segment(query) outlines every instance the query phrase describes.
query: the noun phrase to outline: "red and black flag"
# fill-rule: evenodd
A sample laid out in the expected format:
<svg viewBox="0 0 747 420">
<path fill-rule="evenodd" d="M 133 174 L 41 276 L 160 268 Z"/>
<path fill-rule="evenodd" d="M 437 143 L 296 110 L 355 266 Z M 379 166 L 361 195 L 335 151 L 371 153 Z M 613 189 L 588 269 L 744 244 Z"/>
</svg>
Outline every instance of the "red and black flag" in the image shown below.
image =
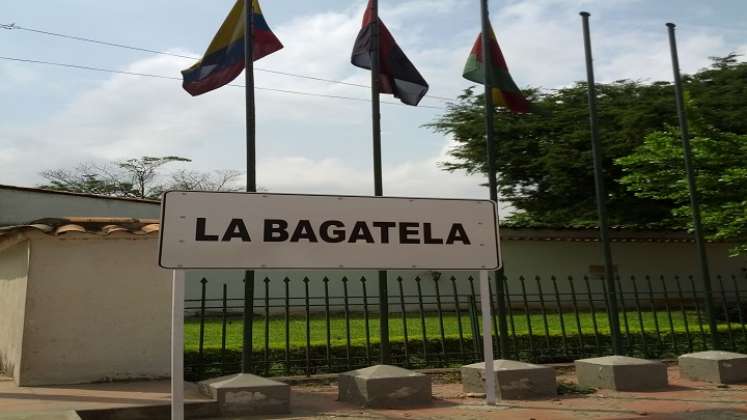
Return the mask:
<svg viewBox="0 0 747 420">
<path fill-rule="evenodd" d="M 379 62 L 380 92 L 392 94 L 406 104 L 416 106 L 428 91 L 428 84 L 397 44 L 385 25 L 380 19 L 375 19 L 372 0 L 369 0 L 361 29 L 356 40 L 351 59 L 351 63 L 359 68 L 371 69 L 372 33 L 375 24 L 378 23 L 379 33 Z"/>
<path fill-rule="evenodd" d="M 489 25 L 489 59 L 491 64 L 490 83 L 494 104 L 498 106 L 503 106 L 516 113 L 530 113 L 530 104 L 524 97 L 522 93 L 513 80 L 492 28 Z M 463 78 L 481 84 L 485 84 L 485 49 L 482 44 L 482 36 L 480 33 L 474 45 L 464 69 Z"/>
</svg>

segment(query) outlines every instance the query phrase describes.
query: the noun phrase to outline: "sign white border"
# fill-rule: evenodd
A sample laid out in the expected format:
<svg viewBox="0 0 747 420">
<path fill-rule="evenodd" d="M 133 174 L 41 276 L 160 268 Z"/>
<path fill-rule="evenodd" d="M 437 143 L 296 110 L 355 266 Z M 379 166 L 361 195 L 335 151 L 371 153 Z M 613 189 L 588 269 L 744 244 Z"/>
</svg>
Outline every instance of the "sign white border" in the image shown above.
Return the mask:
<svg viewBox="0 0 747 420">
<path fill-rule="evenodd" d="M 471 271 L 487 270 L 491 271 L 500 269 L 502 264 L 496 203 L 489 200 L 416 197 L 381 197 L 341 195 L 268 193 L 208 192 L 182 191 L 176 190 L 165 193 L 162 201 L 161 216 L 161 228 L 159 234 L 159 264 L 162 268 L 180 270 L 186 269 L 195 270 L 224 269 L 251 269 L 256 270 L 275 269 L 298 270 L 406 270 Z M 331 200 L 359 199 L 370 200 L 393 200 L 425 203 L 442 201 L 444 202 L 486 205 L 492 206 L 494 216 L 486 220 L 484 209 L 480 211 L 481 217 L 476 218 L 480 224 L 487 224 L 480 231 L 489 242 L 495 241 L 495 260 L 490 262 L 491 265 L 476 265 L 472 261 L 460 266 L 455 265 L 441 266 L 416 262 L 416 264 L 402 263 L 387 265 L 386 261 L 381 264 L 340 264 L 334 263 L 306 266 L 301 264 L 284 266 L 275 262 L 271 264 L 263 264 L 249 261 L 245 264 L 223 264 L 207 265 L 199 262 L 194 265 L 180 265 L 174 261 L 165 263 L 164 238 L 173 222 L 167 224 L 165 220 L 169 203 L 168 195 L 183 193 L 219 195 L 247 195 L 270 198 L 275 197 L 288 197 L 301 199 L 305 197 L 316 198 L 327 198 Z M 404 248 L 408 246 L 421 247 L 418 251 L 422 259 L 423 250 L 427 245 L 399 245 Z M 326 254 L 317 248 L 315 252 L 320 252 L 323 258 L 330 258 Z M 268 247 L 280 247 L 286 244 L 267 244 Z M 376 252 L 372 250 L 366 250 L 362 247 L 360 252 Z M 437 252 L 442 254 L 446 251 L 440 248 Z M 488 246 L 492 248 L 492 244 L 485 242 Z M 300 244 L 289 244 L 289 246 L 296 246 Z M 476 249 L 475 244 L 470 246 Z M 171 220 L 175 218 L 170 214 Z M 423 216 L 428 217 L 428 212 Z M 424 224 L 429 221 L 423 220 Z"/>
</svg>

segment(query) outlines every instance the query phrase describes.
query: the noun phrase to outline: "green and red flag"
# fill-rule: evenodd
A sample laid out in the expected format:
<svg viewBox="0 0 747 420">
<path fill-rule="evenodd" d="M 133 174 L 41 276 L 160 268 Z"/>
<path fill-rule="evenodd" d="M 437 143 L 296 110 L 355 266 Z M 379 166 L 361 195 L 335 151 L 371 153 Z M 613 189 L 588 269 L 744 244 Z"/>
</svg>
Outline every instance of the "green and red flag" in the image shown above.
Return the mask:
<svg viewBox="0 0 747 420">
<path fill-rule="evenodd" d="M 510 74 L 506 63 L 492 28 L 489 25 L 491 72 L 489 76 L 489 82 L 492 87 L 492 93 L 493 101 L 496 106 L 503 106 L 516 113 L 526 113 L 530 112 L 530 104 L 524 97 L 522 93 L 513 80 Z M 463 77 L 466 79 L 476 83 L 485 84 L 485 68 L 484 51 L 482 43 L 482 33 L 477 38 L 464 69 Z"/>
</svg>

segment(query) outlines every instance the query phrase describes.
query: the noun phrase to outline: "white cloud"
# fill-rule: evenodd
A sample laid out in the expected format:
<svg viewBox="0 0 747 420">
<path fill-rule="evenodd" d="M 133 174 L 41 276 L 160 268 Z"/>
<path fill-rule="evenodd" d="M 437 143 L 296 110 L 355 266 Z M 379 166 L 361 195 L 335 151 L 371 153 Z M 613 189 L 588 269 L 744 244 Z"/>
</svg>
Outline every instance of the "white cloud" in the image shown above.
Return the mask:
<svg viewBox="0 0 747 420">
<path fill-rule="evenodd" d="M 513 1 L 493 16 L 493 24 L 515 81 L 521 86 L 531 85 L 552 88 L 567 85 L 573 82 L 586 79 L 580 11 L 586 9 L 593 12 L 591 19 L 591 34 L 597 81 L 606 82 L 622 79 L 645 80 L 671 80 L 671 68 L 668 40 L 664 23 L 654 25 L 640 26 L 619 19 L 620 8 L 633 5 L 641 0 L 538 0 L 534 1 Z M 694 72 L 709 64 L 708 56 L 720 51 L 727 51 L 724 38 L 710 30 L 696 30 L 678 34 L 681 66 L 684 72 Z"/>
<path fill-rule="evenodd" d="M 258 172 L 263 174 L 262 186 L 273 192 L 329 193 L 340 194 L 370 194 L 373 190 L 373 174 L 369 171 L 348 165 L 339 159 L 329 159 L 315 160 L 302 157 L 283 157 L 263 160 L 258 164 Z M 449 174 L 438 168 L 437 163 L 448 159 L 447 150 L 451 145 L 446 145 L 438 155 L 397 165 L 383 165 L 383 183 L 385 194 L 392 196 L 436 196 L 470 198 L 484 198 L 487 193 L 486 188 L 480 185 L 485 180 L 480 176 L 468 176 L 464 174 Z"/>
<path fill-rule="evenodd" d="M 0 88 L 3 90 L 9 90 L 11 86 L 19 84 L 28 85 L 39 79 L 37 72 L 31 71 L 25 64 L 10 62 L 0 62 L 0 78 L 5 81 Z"/>
</svg>

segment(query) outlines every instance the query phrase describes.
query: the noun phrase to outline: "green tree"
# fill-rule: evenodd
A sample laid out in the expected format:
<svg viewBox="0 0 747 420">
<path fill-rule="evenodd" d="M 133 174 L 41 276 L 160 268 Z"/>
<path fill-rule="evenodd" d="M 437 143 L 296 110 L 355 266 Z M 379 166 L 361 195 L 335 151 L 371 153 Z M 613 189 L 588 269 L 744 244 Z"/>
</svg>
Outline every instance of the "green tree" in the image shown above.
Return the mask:
<svg viewBox="0 0 747 420">
<path fill-rule="evenodd" d="M 725 132 L 740 134 L 747 134 L 747 63 L 738 61 L 738 55 L 733 53 L 725 57 L 711 57 L 713 64 L 709 69 L 705 69 L 691 76 L 684 76 L 683 81 L 684 87 L 687 94 L 689 118 L 692 125 L 703 127 L 710 127 Z"/>
<path fill-rule="evenodd" d="M 536 106 L 537 113 L 518 115 L 500 111 L 495 118 L 497 144 L 497 167 L 500 195 L 518 209 L 512 220 L 546 224 L 596 224 L 594 184 L 588 116 L 586 83 L 577 83 L 569 87 L 545 92 L 532 88 L 525 92 Z M 621 167 L 613 164 L 615 160 L 632 154 L 648 134 L 667 129 L 677 123 L 673 88 L 670 82 L 645 83 L 636 81 L 623 80 L 597 85 L 600 129 L 604 160 L 604 180 L 609 194 L 608 205 L 611 222 L 615 224 L 659 224 L 669 219 L 674 202 L 666 199 L 638 196 L 617 181 L 623 176 Z M 693 125 L 741 134 L 747 134 L 747 64 L 737 62 L 735 55 L 716 59 L 712 67 L 684 78 Z M 486 173 L 486 152 L 484 136 L 484 101 L 469 88 L 455 104 L 450 104 L 446 113 L 427 126 L 454 139 L 456 146 L 450 151 L 451 161 L 440 164 L 446 170 L 465 170 L 472 173 Z"/>
<path fill-rule="evenodd" d="M 732 250 L 735 255 L 747 252 L 747 136 L 712 130 L 691 140 L 694 164 L 697 169 L 696 180 L 700 200 L 703 224 L 710 238 L 733 241 L 737 244 Z M 623 171 L 624 176 L 620 180 L 620 184 L 638 197 L 674 203 L 667 221 L 669 225 L 692 228 L 688 186 L 683 160 L 683 151 L 678 132 L 668 130 L 653 133 L 646 136 L 644 143 L 629 156 L 617 159 L 616 163 Z"/>
<path fill-rule="evenodd" d="M 587 103 L 587 92 L 585 83 L 578 83 L 570 87 L 544 93 L 535 90 L 528 92 L 538 112 L 532 114 L 520 115 L 504 112 L 497 112 L 495 126 L 497 142 L 497 170 L 501 197 L 511 202 L 519 211 L 513 218 L 544 224 L 594 224 L 596 220 L 594 197 L 594 183 Z M 659 220 L 668 212 L 666 204 L 648 200 L 644 205 L 632 205 L 641 201 L 615 182 L 621 171 L 612 164 L 615 159 L 629 154 L 642 140 L 646 134 L 676 121 L 671 86 L 666 83 L 644 84 L 630 80 L 598 85 L 602 144 L 604 149 L 605 182 L 610 196 L 610 217 L 613 223 L 647 223 Z M 449 152 L 454 161 L 441 163 L 445 170 L 465 170 L 471 173 L 486 173 L 486 150 L 484 136 L 484 108 L 482 95 L 475 95 L 471 89 L 459 98 L 459 103 L 450 105 L 447 113 L 429 127 L 454 138 L 458 145 Z"/>
</svg>

